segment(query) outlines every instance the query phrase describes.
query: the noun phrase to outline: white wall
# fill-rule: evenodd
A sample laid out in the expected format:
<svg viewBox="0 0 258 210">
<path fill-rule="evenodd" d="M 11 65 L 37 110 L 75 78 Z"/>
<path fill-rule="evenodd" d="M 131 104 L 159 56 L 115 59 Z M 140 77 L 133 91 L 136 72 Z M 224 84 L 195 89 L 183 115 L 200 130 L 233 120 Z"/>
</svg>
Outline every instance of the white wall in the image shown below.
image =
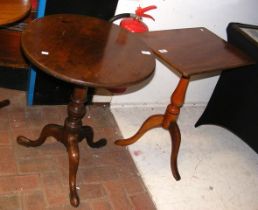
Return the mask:
<svg viewBox="0 0 258 210">
<path fill-rule="evenodd" d="M 159 8 L 148 13 L 156 19 L 155 23 L 149 20 L 144 20 L 151 30 L 158 30 L 179 28 L 204 26 L 226 40 L 226 27 L 229 22 L 240 22 L 258 25 L 258 0 L 174 0 L 119 0 L 116 14 L 127 12 L 133 13 L 135 9 L 140 3 L 142 7 L 154 4 Z M 159 62 L 157 64 L 155 75 L 150 83 L 144 87 L 134 92 L 112 97 L 111 106 L 122 104 L 168 104 L 172 90 L 176 87 L 179 78 L 176 74 L 172 72 Z M 215 76 L 203 79 L 194 79 L 189 86 L 186 98 L 186 103 L 207 103 L 217 82 L 218 76 Z"/>
</svg>

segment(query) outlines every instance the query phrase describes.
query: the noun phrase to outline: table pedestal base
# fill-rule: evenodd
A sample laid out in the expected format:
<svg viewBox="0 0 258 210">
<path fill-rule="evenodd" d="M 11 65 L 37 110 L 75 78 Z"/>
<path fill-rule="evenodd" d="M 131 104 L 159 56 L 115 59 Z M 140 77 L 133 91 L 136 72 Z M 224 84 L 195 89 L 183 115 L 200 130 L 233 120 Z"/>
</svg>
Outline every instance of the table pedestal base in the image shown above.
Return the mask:
<svg viewBox="0 0 258 210">
<path fill-rule="evenodd" d="M 177 119 L 179 115 L 180 111 L 180 107 L 183 105 L 186 91 L 188 86 L 189 81 L 189 77 L 181 77 L 181 78 L 177 87 L 173 93 L 171 97 L 171 103 L 167 107 L 165 114 L 161 115 L 152 115 L 143 123 L 141 127 L 136 134 L 129 138 L 115 141 L 115 144 L 122 146 L 126 146 L 134 143 L 149 130 L 156 127 L 162 127 L 168 130 L 171 136 L 172 143 L 171 162 L 171 168 L 173 176 L 176 180 L 180 180 L 180 176 L 178 170 L 177 163 L 177 159 L 180 145 L 181 141 L 181 137 L 180 130 L 177 124 Z"/>
<path fill-rule="evenodd" d="M 84 103 L 87 95 L 87 88 L 77 87 L 74 90 L 70 104 L 68 106 L 68 116 L 65 121 L 64 126 L 53 124 L 49 124 L 45 126 L 42 130 L 39 138 L 35 140 L 31 140 L 25 137 L 20 136 L 16 139 L 18 143 L 24 146 L 30 147 L 34 147 L 42 145 L 48 137 L 52 136 L 58 141 L 62 143 L 66 148 L 68 153 L 69 161 L 69 176 L 70 198 L 70 204 L 76 207 L 79 205 L 79 198 L 76 189 L 76 176 L 80 157 L 79 152 L 78 142 L 81 142 L 86 137 L 87 142 L 90 147 L 97 148 L 106 145 L 106 140 L 101 138 L 98 142 L 93 142 L 93 129 L 89 126 L 82 126 L 82 119 L 86 112 Z"/>
</svg>

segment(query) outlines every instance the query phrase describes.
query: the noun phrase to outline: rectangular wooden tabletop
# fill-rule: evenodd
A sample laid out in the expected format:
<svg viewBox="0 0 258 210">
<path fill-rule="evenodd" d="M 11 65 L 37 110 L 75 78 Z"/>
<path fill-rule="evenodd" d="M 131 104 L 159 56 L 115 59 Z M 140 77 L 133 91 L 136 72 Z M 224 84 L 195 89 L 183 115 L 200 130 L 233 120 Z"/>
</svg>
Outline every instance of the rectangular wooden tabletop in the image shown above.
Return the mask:
<svg viewBox="0 0 258 210">
<path fill-rule="evenodd" d="M 184 76 L 188 77 L 192 75 L 217 71 L 229 69 L 248 65 L 254 63 L 254 61 L 238 49 L 225 41 L 204 27 L 200 27 L 198 28 L 174 29 L 170 30 L 147 32 L 140 35 L 141 37 L 153 51 L 157 57 Z"/>
</svg>

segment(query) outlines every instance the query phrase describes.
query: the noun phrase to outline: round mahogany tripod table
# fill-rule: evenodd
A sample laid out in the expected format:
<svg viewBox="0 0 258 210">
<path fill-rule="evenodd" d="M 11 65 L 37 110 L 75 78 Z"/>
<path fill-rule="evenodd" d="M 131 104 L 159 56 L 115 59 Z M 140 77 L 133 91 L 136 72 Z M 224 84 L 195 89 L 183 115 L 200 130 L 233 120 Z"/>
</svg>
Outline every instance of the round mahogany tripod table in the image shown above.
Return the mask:
<svg viewBox="0 0 258 210">
<path fill-rule="evenodd" d="M 20 20 L 26 16 L 30 11 L 31 7 L 30 1 L 28 0 L 0 0 L 0 27 L 14 23 Z M 0 108 L 1 108 L 9 104 L 10 103 L 9 100 L 2 100 L 4 101 L 0 101 Z"/>
<path fill-rule="evenodd" d="M 132 34 L 111 23 L 91 17 L 76 15 L 52 15 L 33 21 L 22 34 L 22 48 L 25 55 L 31 63 L 43 71 L 57 78 L 65 81 L 74 84 L 74 90 L 68 108 L 68 116 L 65 121 L 63 126 L 53 124 L 49 124 L 44 127 L 39 138 L 33 141 L 25 137 L 19 136 L 17 140 L 19 144 L 26 146 L 39 146 L 44 143 L 47 137 L 52 136 L 62 143 L 63 143 L 67 150 L 69 158 L 69 175 L 70 201 L 73 206 L 79 206 L 79 200 L 76 189 L 76 177 L 79 161 L 79 150 L 78 143 L 86 137 L 89 146 L 94 147 L 104 146 L 107 142 L 103 139 L 94 143 L 92 139 L 92 128 L 88 126 L 82 126 L 82 119 L 85 114 L 85 102 L 87 94 L 87 87 L 117 88 L 126 87 L 140 82 L 148 78 L 153 74 L 155 67 L 155 62 L 154 57 L 145 43 Z"/>
</svg>

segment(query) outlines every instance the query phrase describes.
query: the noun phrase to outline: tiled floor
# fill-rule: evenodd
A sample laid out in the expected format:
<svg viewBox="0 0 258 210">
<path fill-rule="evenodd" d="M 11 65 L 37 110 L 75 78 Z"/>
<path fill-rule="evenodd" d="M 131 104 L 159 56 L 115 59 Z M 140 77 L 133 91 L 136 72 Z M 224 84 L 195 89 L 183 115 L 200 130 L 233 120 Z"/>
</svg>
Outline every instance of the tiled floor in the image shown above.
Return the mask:
<svg viewBox="0 0 258 210">
<path fill-rule="evenodd" d="M 66 114 L 66 106 L 45 106 L 25 107 L 25 92 L 4 89 L 0 89 L 0 100 L 7 96 L 11 101 L 11 105 L 0 110 L 0 210 L 64 210 L 73 209 L 69 203 L 68 180 L 68 163 L 66 150 L 62 145 L 50 137 L 45 144 L 36 148 L 24 148 L 16 143 L 16 136 L 23 135 L 33 138 L 37 137 L 43 125 L 50 123 L 62 124 Z M 148 210 L 156 209 L 155 208 L 128 151 L 124 148 L 114 146 L 113 141 L 121 135 L 112 115 L 107 107 L 99 106 L 91 106 L 83 120 L 84 123 L 93 127 L 95 132 L 95 140 L 104 137 L 108 139 L 108 145 L 103 148 L 95 149 L 89 148 L 85 142 L 80 142 L 80 155 L 81 157 L 77 177 L 77 181 L 81 203 L 78 209 L 89 210 L 125 210 L 129 209 Z"/>
<path fill-rule="evenodd" d="M 109 143 L 105 148 L 95 149 L 89 148 L 85 142 L 80 142 L 80 151 L 81 159 L 77 179 L 81 201 L 79 209 L 88 210 L 124 210 L 128 209 L 143 210 L 201 210 L 205 209 L 214 210 L 258 210 L 258 202 L 257 198 L 258 188 L 258 155 L 240 139 L 230 132 L 218 126 L 206 125 L 194 129 L 194 124 L 202 112 L 204 107 L 182 107 L 179 123 L 183 140 L 180 149 L 178 166 L 182 179 L 177 182 L 172 178 L 169 163 L 171 144 L 168 132 L 160 128 L 153 129 L 144 135 L 141 140 L 129 147 L 130 154 L 126 149 L 114 145 L 113 141 L 121 135 L 113 116 L 108 108 L 103 106 L 91 106 L 87 111 L 87 115 L 83 118 L 84 123 L 94 127 L 95 139 L 106 137 Z M 37 137 L 43 125 L 50 123 L 62 124 L 66 114 L 66 106 L 45 106 L 25 107 L 25 92 L 4 89 L 0 89 L 0 100 L 7 96 L 11 101 L 11 105 L 0 110 L 0 210 L 63 210 L 74 209 L 69 205 L 68 188 L 68 162 L 65 147 L 51 138 L 43 145 L 37 148 L 25 148 L 16 144 L 16 137 L 21 134 L 33 138 Z M 164 112 L 165 107 L 149 108 L 124 107 L 116 108 L 112 107 L 112 112 L 125 138 L 132 135 L 149 115 Z M 131 155 L 138 168 L 138 172 L 132 160 Z"/>
</svg>

